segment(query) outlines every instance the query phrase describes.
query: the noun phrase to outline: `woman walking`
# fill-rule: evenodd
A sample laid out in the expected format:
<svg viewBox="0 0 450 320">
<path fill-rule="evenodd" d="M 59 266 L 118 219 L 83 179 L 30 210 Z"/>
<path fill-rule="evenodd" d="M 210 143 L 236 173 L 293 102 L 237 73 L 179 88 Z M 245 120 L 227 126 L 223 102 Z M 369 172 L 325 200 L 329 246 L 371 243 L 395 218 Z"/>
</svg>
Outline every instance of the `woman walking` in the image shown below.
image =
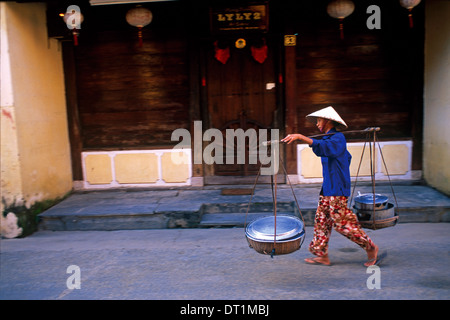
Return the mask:
<svg viewBox="0 0 450 320">
<path fill-rule="evenodd" d="M 379 263 L 378 248 L 362 229 L 354 212 L 347 207 L 347 203 L 351 188 L 350 171 L 351 156 L 347 149 L 346 140 L 343 134 L 336 129 L 347 128 L 346 124 L 333 107 L 329 106 L 306 116 L 307 120 L 314 123 L 321 132 L 329 134 L 320 140 L 307 137 L 301 134 L 290 134 L 280 141 L 288 143 L 298 140 L 307 143 L 315 154 L 321 158 L 323 178 L 323 183 L 319 198 L 318 206 L 315 217 L 314 236 L 308 250 L 317 257 L 305 259 L 306 263 L 330 265 L 328 254 L 328 244 L 331 233 L 332 227 L 338 232 L 357 244 L 367 252 L 368 260 L 364 265 L 367 267 Z"/>
</svg>

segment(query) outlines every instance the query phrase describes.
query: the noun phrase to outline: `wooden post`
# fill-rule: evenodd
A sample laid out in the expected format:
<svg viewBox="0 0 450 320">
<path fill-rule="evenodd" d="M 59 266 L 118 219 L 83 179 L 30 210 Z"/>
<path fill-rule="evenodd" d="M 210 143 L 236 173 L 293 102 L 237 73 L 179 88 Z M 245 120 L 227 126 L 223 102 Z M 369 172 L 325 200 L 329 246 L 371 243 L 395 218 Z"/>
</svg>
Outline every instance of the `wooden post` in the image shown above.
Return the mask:
<svg viewBox="0 0 450 320">
<path fill-rule="evenodd" d="M 62 49 L 63 63 L 65 78 L 66 102 L 68 125 L 71 154 L 72 166 L 72 177 L 74 181 L 79 181 L 83 180 L 81 157 L 82 147 L 82 142 L 81 127 L 79 115 L 77 95 L 76 70 L 75 64 L 74 49 L 72 43 L 62 41 Z"/>
<path fill-rule="evenodd" d="M 285 104 L 286 108 L 285 117 L 285 130 L 286 134 L 294 133 L 298 132 L 297 101 L 298 100 L 297 93 L 296 55 L 296 46 L 285 46 L 285 75 L 284 79 L 285 91 Z M 286 146 L 286 167 L 288 174 L 297 174 L 296 144 L 291 144 Z M 291 27 L 286 29 L 287 35 L 292 33 Z"/>
</svg>

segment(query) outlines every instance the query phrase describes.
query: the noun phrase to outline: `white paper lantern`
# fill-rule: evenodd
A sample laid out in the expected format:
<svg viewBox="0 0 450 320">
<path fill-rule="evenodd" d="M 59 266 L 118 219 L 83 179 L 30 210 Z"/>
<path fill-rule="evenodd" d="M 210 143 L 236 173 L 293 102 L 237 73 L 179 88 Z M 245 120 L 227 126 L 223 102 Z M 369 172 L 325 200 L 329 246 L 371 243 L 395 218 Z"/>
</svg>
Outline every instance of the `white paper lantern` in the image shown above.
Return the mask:
<svg viewBox="0 0 450 320">
<path fill-rule="evenodd" d="M 353 2 L 349 0 L 335 0 L 331 2 L 330 2 L 327 7 L 327 13 L 332 17 L 338 19 L 344 19 L 348 16 L 353 13 L 355 7 Z"/>
<path fill-rule="evenodd" d="M 401 6 L 409 10 L 413 8 L 418 5 L 421 1 L 422 0 L 400 0 L 400 2 Z"/>
<path fill-rule="evenodd" d="M 420 0 L 400 0 L 400 2 L 401 6 L 407 9 L 408 9 L 409 13 L 408 15 L 409 17 L 409 24 L 410 28 L 413 28 L 413 22 L 412 13 L 412 9 L 416 6 L 422 1 Z"/>
<path fill-rule="evenodd" d="M 79 31 L 81 28 L 81 24 L 84 20 L 84 17 L 81 12 L 79 7 L 75 5 L 72 5 L 67 8 L 67 12 L 62 16 L 64 21 L 65 22 L 68 29 L 73 31 L 72 32 L 74 41 L 74 45 L 77 46 L 78 44 L 78 39 Z"/>
<path fill-rule="evenodd" d="M 331 2 L 330 2 L 327 7 L 327 12 L 330 16 L 334 18 L 339 19 L 340 25 L 340 36 L 342 40 L 344 38 L 343 27 L 343 19 L 344 19 L 353 13 L 355 6 L 353 2 L 349 0 L 335 0 Z"/>
<path fill-rule="evenodd" d="M 153 18 L 152 12 L 148 9 L 141 6 L 137 6 L 137 7 L 131 9 L 127 12 L 126 17 L 126 21 L 131 25 L 138 28 L 138 31 L 139 45 L 142 46 L 142 28 L 151 23 L 151 22 Z"/>
</svg>

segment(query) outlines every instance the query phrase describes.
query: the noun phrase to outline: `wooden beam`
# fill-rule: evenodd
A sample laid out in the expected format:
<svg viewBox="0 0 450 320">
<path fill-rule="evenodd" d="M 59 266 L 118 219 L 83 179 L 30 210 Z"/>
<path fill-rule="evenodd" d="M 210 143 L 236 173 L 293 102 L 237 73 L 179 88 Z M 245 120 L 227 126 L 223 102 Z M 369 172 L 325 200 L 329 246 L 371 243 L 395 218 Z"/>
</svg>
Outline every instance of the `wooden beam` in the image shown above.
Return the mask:
<svg viewBox="0 0 450 320">
<path fill-rule="evenodd" d="M 76 72 L 73 43 L 62 41 L 62 48 L 63 64 L 65 77 L 65 81 L 66 103 L 68 124 L 70 144 L 72 165 L 72 176 L 74 181 L 78 181 L 83 180 L 81 158 L 82 146 L 81 127 L 78 106 L 77 95 Z"/>
<path fill-rule="evenodd" d="M 285 130 L 286 134 L 294 133 L 298 132 L 297 108 L 296 103 L 298 98 L 297 93 L 298 90 L 297 85 L 296 58 L 296 46 L 285 46 L 285 61 L 284 80 L 283 78 L 285 89 Z M 286 145 L 286 169 L 288 174 L 297 174 L 297 169 L 296 148 L 294 144 Z M 292 31 L 288 29 L 287 34 Z"/>
</svg>

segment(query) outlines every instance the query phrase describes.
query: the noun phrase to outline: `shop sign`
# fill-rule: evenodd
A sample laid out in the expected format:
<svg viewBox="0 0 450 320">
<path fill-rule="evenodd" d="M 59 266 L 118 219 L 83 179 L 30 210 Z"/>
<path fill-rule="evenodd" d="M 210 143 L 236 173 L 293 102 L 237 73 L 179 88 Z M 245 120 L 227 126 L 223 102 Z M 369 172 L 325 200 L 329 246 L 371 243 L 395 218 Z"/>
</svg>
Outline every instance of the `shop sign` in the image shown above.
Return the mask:
<svg viewBox="0 0 450 320">
<path fill-rule="evenodd" d="M 262 4 L 260 5 L 252 5 L 235 7 L 219 8 L 210 8 L 210 23 L 212 34 L 237 31 L 259 31 L 268 32 L 268 8 L 267 4 Z"/>
</svg>

